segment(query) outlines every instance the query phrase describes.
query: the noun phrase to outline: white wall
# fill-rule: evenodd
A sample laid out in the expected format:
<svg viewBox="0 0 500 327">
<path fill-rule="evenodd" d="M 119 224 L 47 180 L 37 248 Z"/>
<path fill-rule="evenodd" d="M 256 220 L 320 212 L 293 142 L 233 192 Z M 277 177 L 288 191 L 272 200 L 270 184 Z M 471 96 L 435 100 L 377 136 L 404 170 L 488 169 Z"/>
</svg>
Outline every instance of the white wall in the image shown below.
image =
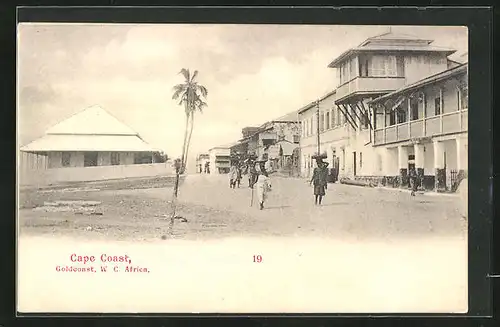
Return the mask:
<svg viewBox="0 0 500 327">
<path fill-rule="evenodd" d="M 19 174 L 19 181 L 20 185 L 26 185 L 41 186 L 60 183 L 69 182 L 96 181 L 114 179 L 142 177 L 166 176 L 175 174 L 171 161 L 166 163 L 150 164 L 116 165 L 112 166 L 78 167 L 72 167 L 58 168 L 36 171 L 32 171 Z"/>
<path fill-rule="evenodd" d="M 404 60 L 405 62 L 405 83 L 410 84 L 431 75 L 438 73 L 447 69 L 447 60 L 444 54 L 428 55 L 430 54 L 423 54 L 421 55 L 405 56 Z"/>
</svg>

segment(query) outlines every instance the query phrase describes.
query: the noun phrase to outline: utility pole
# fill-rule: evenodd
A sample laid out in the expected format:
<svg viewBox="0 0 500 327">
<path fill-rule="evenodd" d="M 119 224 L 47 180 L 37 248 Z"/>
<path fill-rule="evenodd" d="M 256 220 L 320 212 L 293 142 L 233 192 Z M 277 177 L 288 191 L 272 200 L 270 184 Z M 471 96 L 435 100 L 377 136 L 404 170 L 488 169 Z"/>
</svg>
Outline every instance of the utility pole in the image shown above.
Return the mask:
<svg viewBox="0 0 500 327">
<path fill-rule="evenodd" d="M 320 113 L 319 100 L 316 101 L 317 121 L 317 146 L 318 156 L 321 154 L 320 149 Z"/>
</svg>

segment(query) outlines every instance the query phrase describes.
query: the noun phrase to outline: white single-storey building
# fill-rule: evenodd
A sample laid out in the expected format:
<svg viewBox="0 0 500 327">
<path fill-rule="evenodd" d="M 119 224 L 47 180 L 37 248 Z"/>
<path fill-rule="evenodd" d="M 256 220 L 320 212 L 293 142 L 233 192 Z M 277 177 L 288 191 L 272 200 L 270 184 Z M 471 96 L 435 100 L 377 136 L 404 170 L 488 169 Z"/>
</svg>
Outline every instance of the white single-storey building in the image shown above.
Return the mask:
<svg viewBox="0 0 500 327">
<path fill-rule="evenodd" d="M 22 147 L 20 151 L 47 156 L 47 168 L 82 167 L 154 163 L 154 153 L 159 152 L 141 138 L 139 134 L 123 123 L 99 106 L 92 106 L 55 125 L 47 131 L 44 136 Z"/>
</svg>

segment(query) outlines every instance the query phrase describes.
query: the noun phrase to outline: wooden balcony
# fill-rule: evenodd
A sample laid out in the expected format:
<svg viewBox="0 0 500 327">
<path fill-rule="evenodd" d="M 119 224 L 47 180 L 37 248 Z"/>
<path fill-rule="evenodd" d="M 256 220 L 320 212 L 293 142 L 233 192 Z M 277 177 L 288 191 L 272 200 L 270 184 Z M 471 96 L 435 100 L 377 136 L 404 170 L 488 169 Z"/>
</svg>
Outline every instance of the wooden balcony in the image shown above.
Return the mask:
<svg viewBox="0 0 500 327">
<path fill-rule="evenodd" d="M 337 98 L 336 103 L 340 103 L 344 100 L 350 96 L 358 93 L 365 94 L 371 94 L 386 93 L 397 90 L 405 85 L 405 77 L 360 77 L 358 76 L 350 81 L 343 84 L 338 87 L 336 93 Z"/>
<path fill-rule="evenodd" d="M 380 145 L 401 142 L 423 137 L 431 137 L 462 132 L 466 132 L 468 129 L 468 110 L 463 110 L 426 118 L 411 121 L 395 125 L 389 126 L 385 128 L 375 130 L 374 141 L 374 145 Z"/>
</svg>

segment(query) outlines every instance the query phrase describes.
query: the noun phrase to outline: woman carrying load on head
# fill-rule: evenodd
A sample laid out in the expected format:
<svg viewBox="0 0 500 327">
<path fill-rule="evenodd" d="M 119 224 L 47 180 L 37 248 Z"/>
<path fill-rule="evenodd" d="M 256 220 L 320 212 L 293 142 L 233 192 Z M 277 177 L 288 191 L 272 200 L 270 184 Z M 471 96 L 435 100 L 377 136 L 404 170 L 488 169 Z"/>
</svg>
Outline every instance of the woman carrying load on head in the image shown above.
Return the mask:
<svg viewBox="0 0 500 327">
<path fill-rule="evenodd" d="M 322 205 L 322 200 L 326 193 L 328 173 L 328 168 L 327 170 L 328 163 L 323 162 L 324 155 L 316 155 L 312 158 L 316 159 L 317 167 L 313 171 L 313 175 L 310 182 L 314 187 L 315 205 Z"/>
</svg>

